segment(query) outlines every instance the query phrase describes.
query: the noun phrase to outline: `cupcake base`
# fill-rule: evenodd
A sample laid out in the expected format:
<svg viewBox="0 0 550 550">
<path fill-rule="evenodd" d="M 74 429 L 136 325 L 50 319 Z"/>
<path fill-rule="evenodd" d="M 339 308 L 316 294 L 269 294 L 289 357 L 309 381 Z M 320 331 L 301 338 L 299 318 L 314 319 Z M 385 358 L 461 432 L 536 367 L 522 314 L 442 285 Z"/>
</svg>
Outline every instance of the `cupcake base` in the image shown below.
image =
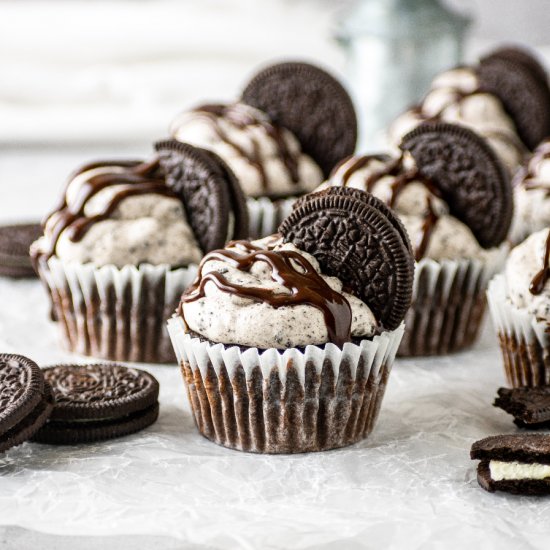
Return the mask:
<svg viewBox="0 0 550 550">
<path fill-rule="evenodd" d="M 266 197 L 256 198 L 250 197 L 246 200 L 249 219 L 249 238 L 252 240 L 266 237 L 277 232 L 279 227 L 282 222 L 292 211 L 293 205 L 298 197 L 290 197 L 282 199 L 273 200 Z"/>
<path fill-rule="evenodd" d="M 497 275 L 490 283 L 487 293 L 492 319 L 496 330 L 503 358 L 506 379 L 508 384 L 513 388 L 527 386 L 533 387 L 550 384 L 550 336 L 547 331 L 547 323 L 538 321 L 526 310 L 518 308 L 511 304 L 507 297 L 506 282 L 503 275 Z"/>
<path fill-rule="evenodd" d="M 322 346 L 307 346 L 303 352 L 296 349 L 281 351 L 272 348 L 263 352 L 252 347 L 243 351 L 235 346 L 228 347 L 195 338 L 186 332 L 182 319 L 174 316 L 169 322 L 169 330 L 180 364 L 197 428 L 202 435 L 220 445 L 237 450 L 260 453 L 297 453 L 326 450 L 347 446 L 365 438 L 372 430 L 378 415 L 395 354 L 403 333 L 403 327 L 362 342 L 358 345 L 347 343 L 341 350 L 332 344 Z"/>
<path fill-rule="evenodd" d="M 175 357 L 164 322 L 176 311 L 182 291 L 192 282 L 196 274 L 196 266 L 172 270 L 169 266 L 156 266 L 145 264 L 138 267 L 126 266 L 120 269 L 113 266 L 95 267 L 91 264 L 64 263 L 52 256 L 48 261 L 39 262 L 38 271 L 50 294 L 52 306 L 52 317 L 60 326 L 64 347 L 71 352 L 108 360 L 157 363 L 175 363 Z"/>
</svg>

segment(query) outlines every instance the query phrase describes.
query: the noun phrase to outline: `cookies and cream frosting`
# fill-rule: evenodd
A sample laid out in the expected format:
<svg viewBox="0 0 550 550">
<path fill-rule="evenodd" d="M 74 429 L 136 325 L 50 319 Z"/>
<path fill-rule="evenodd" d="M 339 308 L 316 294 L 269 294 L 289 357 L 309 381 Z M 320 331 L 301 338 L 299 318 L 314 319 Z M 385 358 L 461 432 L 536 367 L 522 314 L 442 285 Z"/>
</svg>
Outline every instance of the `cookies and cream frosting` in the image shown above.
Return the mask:
<svg viewBox="0 0 550 550">
<path fill-rule="evenodd" d="M 44 235 L 32 248 L 34 258 L 55 256 L 62 260 L 83 263 L 91 262 L 96 266 L 113 265 L 119 267 L 144 263 L 159 265 L 183 266 L 201 261 L 202 253 L 187 220 L 182 200 L 167 186 L 156 161 L 149 163 L 110 161 L 88 164 L 71 177 L 66 187 L 61 203 L 45 222 Z"/>
<path fill-rule="evenodd" d="M 229 244 L 227 248 L 209 253 L 202 260 L 196 281 L 182 296 L 180 313 L 188 329 L 214 342 L 262 348 L 291 348 L 332 342 L 340 346 L 354 337 L 371 337 L 376 331 L 378 324 L 369 307 L 358 298 L 344 291 L 339 278 L 323 275 L 315 258 L 291 244 L 285 244 L 276 235 L 259 241 L 237 241 Z"/>
<path fill-rule="evenodd" d="M 546 228 L 528 237 L 524 242 L 512 249 L 506 263 L 505 274 L 508 298 L 514 306 L 525 309 L 540 321 L 550 321 L 550 230 Z"/>
<path fill-rule="evenodd" d="M 511 237 L 516 242 L 522 241 L 525 237 L 550 225 L 550 140 L 544 140 L 537 148 L 524 169 L 519 171 L 514 181 L 514 192 L 515 206 Z"/>
<path fill-rule="evenodd" d="M 273 198 L 303 194 L 316 188 L 323 180 L 322 171 L 312 159 L 301 150 L 301 146 L 296 137 L 288 130 L 274 124 L 265 113 L 241 103 L 223 105 L 217 104 L 203 105 L 191 110 L 184 112 L 175 119 L 171 126 L 170 133 L 177 140 L 210 150 L 218 154 L 230 167 L 236 175 L 245 194 L 250 197 L 267 196 Z"/>
<path fill-rule="evenodd" d="M 397 145 L 403 136 L 420 124 L 428 120 L 439 120 L 466 126 L 485 138 L 512 173 L 522 162 L 527 149 L 518 136 L 514 122 L 506 113 L 500 100 L 492 94 L 479 90 L 479 81 L 474 68 L 460 67 L 440 74 L 434 79 L 430 90 L 421 103 L 398 117 L 390 127 L 390 140 Z"/>
<path fill-rule="evenodd" d="M 417 262 L 423 258 L 430 258 L 438 261 L 446 259 L 485 259 L 491 252 L 482 248 L 470 229 L 466 225 L 450 214 L 448 206 L 441 196 L 436 186 L 419 174 L 410 155 L 405 154 L 401 157 L 392 157 L 385 155 L 372 155 L 351 157 L 337 167 L 328 181 L 323 184 L 319 190 L 331 186 L 347 186 L 371 193 L 384 202 L 398 214 L 409 235 Z"/>
</svg>

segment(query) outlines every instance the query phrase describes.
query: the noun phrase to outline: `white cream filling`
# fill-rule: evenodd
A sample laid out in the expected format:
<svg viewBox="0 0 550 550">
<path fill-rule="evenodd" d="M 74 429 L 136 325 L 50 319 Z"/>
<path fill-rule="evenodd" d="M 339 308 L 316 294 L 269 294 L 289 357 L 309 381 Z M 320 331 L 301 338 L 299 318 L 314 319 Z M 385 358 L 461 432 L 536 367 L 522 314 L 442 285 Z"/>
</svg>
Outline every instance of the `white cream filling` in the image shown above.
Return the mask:
<svg viewBox="0 0 550 550">
<path fill-rule="evenodd" d="M 494 481 L 511 480 L 542 480 L 550 477 L 550 464 L 526 463 L 521 463 L 516 461 L 508 462 L 491 460 L 489 464 L 491 477 Z"/>
</svg>

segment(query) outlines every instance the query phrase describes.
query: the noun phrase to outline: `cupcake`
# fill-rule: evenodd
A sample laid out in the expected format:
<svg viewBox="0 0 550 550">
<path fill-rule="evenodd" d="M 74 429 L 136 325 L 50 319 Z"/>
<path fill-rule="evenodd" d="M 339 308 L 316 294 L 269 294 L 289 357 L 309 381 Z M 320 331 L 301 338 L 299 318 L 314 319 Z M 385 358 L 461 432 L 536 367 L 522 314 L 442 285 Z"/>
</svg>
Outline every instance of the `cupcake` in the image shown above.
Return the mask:
<svg viewBox="0 0 550 550">
<path fill-rule="evenodd" d="M 182 113 L 171 123 L 170 132 L 175 139 L 211 150 L 223 158 L 237 176 L 247 200 L 250 236 L 256 238 L 272 234 L 290 211 L 296 197 L 312 191 L 321 183 L 339 161 L 354 152 L 357 136 L 357 123 L 355 111 L 349 95 L 337 80 L 320 68 L 304 63 L 283 63 L 270 66 L 261 71 L 246 85 L 240 100 L 227 104 L 203 104 Z"/>
<path fill-rule="evenodd" d="M 198 263 L 206 252 L 224 245 L 227 239 L 244 237 L 247 233 L 247 219 L 244 198 L 230 169 L 213 153 L 173 141 L 157 143 L 157 155 L 150 162 L 109 160 L 86 164 L 69 178 L 60 203 L 44 222 L 44 235 L 30 247 L 35 267 L 51 298 L 53 318 L 61 328 L 65 348 L 76 353 L 117 361 L 172 362 L 174 358 L 164 322 L 177 307 L 181 293 L 194 279 Z"/>
<path fill-rule="evenodd" d="M 372 193 L 393 209 L 403 223 L 411 239 L 416 265 L 412 305 L 406 316 L 406 331 L 399 352 L 403 356 L 433 355 L 450 353 L 470 346 L 478 335 L 485 306 L 485 292 L 488 281 L 501 267 L 505 251 L 501 247 L 508 231 L 512 214 L 512 193 L 506 169 L 485 140 L 467 128 L 445 123 L 424 123 L 403 138 L 400 156 L 374 155 L 352 157 L 339 165 L 323 188 L 332 187 L 356 188 Z"/>
<path fill-rule="evenodd" d="M 513 243 L 518 244 L 531 234 L 550 226 L 550 140 L 544 140 L 536 149 L 524 167 L 518 171 L 514 180 L 514 203 L 515 207 L 514 216 L 510 237 Z"/>
<path fill-rule="evenodd" d="M 491 281 L 487 293 L 491 314 L 502 352 L 506 376 L 509 385 L 513 387 L 528 386 L 542 386 L 550 384 L 550 285 L 550 231 L 548 227 L 533 234 L 511 251 L 506 263 L 504 273 L 496 276 Z"/>
<path fill-rule="evenodd" d="M 420 104 L 412 108 L 396 119 L 390 129 L 390 140 L 397 144 L 404 135 L 426 120 L 456 123 L 470 128 L 485 138 L 513 175 L 522 162 L 528 149 L 534 148 L 542 139 L 550 134 L 550 91 L 544 70 L 529 53 L 517 48 L 503 48 L 484 58 L 477 65 L 460 67 L 444 72 L 435 78 L 429 91 Z"/>
<path fill-rule="evenodd" d="M 369 435 L 377 417 L 392 364 L 404 330 L 402 321 L 410 302 L 414 270 L 409 241 L 402 226 L 389 209 L 371 195 L 356 190 L 332 189 L 310 196 L 283 221 L 278 234 L 256 241 L 236 241 L 203 257 L 195 282 L 183 293 L 177 314 L 169 322 L 169 330 L 180 365 L 198 430 L 203 436 L 225 447 L 259 453 L 293 453 L 325 450 L 353 444 Z"/>
</svg>

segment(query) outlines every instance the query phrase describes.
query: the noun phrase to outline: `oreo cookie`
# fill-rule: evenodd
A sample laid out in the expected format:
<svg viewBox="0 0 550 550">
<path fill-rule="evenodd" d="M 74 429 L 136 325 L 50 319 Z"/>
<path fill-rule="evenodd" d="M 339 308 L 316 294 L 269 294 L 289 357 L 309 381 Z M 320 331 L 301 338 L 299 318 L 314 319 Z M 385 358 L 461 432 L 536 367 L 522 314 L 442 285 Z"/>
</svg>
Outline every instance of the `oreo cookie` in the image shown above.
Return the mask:
<svg viewBox="0 0 550 550">
<path fill-rule="evenodd" d="M 512 219 L 513 205 L 513 194 L 508 173 L 502 162 L 484 139 L 471 130 L 455 124 L 436 122 L 425 122 L 404 136 L 400 145 L 401 149 L 411 154 L 421 175 L 432 180 L 449 206 L 451 214 L 463 222 L 470 228 L 482 247 L 487 248 L 495 247 L 502 243 L 507 236 Z"/>
<path fill-rule="evenodd" d="M 38 365 L 31 360 L 23 356 L 10 354 L 0 354 L 0 452 L 3 452 L 28 440 L 42 427 L 47 420 L 53 408 L 53 403 L 50 390 Z"/>
<path fill-rule="evenodd" d="M 43 370 L 45 379 L 51 387 L 55 402 L 55 406 L 47 423 L 36 434 L 32 440 L 42 443 L 55 444 L 77 444 L 105 440 L 132 434 L 149 426 L 155 422 L 158 416 L 159 408 L 158 400 L 159 386 L 157 380 L 150 374 L 142 370 L 111 364 L 93 364 L 89 365 L 62 365 L 50 367 Z"/>
<path fill-rule="evenodd" d="M 414 262 L 411 245 L 404 227 L 391 211 L 377 198 L 360 190 L 341 187 L 335 187 L 309 195 L 278 228 L 285 241 L 293 244 L 316 258 L 325 274 L 335 276 L 343 281 L 345 290 L 357 296 L 367 304 L 385 329 L 392 330 L 400 325 L 411 303 L 414 274 Z"/>
<path fill-rule="evenodd" d="M 267 113 L 275 123 L 291 131 L 300 141 L 303 151 L 314 159 L 327 177 L 337 163 L 354 152 L 357 140 L 357 116 L 350 96 L 341 84 L 323 69 L 307 63 L 299 62 L 285 62 L 267 67 L 254 76 L 245 88 L 242 95 L 242 101 Z"/>
<path fill-rule="evenodd" d="M 550 435 L 536 434 L 511 434 L 488 437 L 473 444 L 470 454 L 472 459 L 481 461 L 478 466 L 477 473 L 478 482 L 482 488 L 490 492 L 499 491 L 533 496 L 550 494 Z"/>
<path fill-rule="evenodd" d="M 14 225 L 0 226 L 0 276 L 16 278 L 26 278 L 37 277 L 32 265 L 29 251 L 30 245 L 42 235 L 42 229 L 40 224 L 16 224 Z"/>
<path fill-rule="evenodd" d="M 535 73 L 523 63 L 511 58 L 509 54 L 506 56 L 490 56 L 481 61 L 477 70 L 480 84 L 480 90 L 491 93 L 500 99 L 505 109 L 514 121 L 519 136 L 529 149 L 534 149 L 541 140 L 550 135 L 550 89 L 546 80 L 542 80 L 539 75 Z"/>
<path fill-rule="evenodd" d="M 502 388 L 498 389 L 498 396 L 494 402 L 494 406 L 500 408 L 514 417 L 514 422 L 518 427 L 532 429 L 537 429 L 550 428 L 550 386 L 541 386 L 537 387 L 520 387 L 512 389 Z"/>
<path fill-rule="evenodd" d="M 248 216 L 245 199 L 237 179 L 225 162 L 215 153 L 173 140 L 156 142 L 155 146 L 166 180 L 166 184 L 182 198 L 188 221 L 204 253 L 223 247 L 228 240 L 245 238 L 248 234 Z"/>
</svg>

